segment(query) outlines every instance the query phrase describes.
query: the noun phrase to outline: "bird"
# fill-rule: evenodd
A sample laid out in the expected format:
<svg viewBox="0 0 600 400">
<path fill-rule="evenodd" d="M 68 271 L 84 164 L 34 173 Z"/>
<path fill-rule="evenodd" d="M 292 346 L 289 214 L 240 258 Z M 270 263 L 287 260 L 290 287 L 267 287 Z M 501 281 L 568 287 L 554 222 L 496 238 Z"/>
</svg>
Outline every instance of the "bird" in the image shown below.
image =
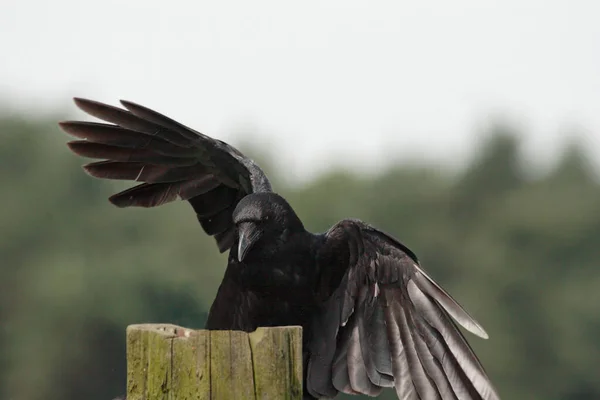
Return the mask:
<svg viewBox="0 0 600 400">
<path fill-rule="evenodd" d="M 227 267 L 208 314 L 205 329 L 253 331 L 260 327 L 302 325 L 303 389 L 305 399 L 334 398 L 340 393 L 376 397 L 389 387 L 403 400 L 455 399 L 496 400 L 499 396 L 485 369 L 458 326 L 486 340 L 488 333 L 458 302 L 425 271 L 415 253 L 393 236 L 359 219 L 343 219 L 322 233 L 310 233 L 287 200 L 273 189 L 270 181 L 258 164 L 228 143 L 212 138 L 145 106 L 123 100 L 120 107 L 77 97 L 73 99 L 78 108 L 103 122 L 61 121 L 59 127 L 74 139 L 66 144 L 77 156 L 98 160 L 82 166 L 89 175 L 103 179 L 136 181 L 137 185 L 110 196 L 109 201 L 117 207 L 155 207 L 177 200 L 189 202 L 205 235 L 213 236 L 218 252 L 228 252 Z"/>
</svg>

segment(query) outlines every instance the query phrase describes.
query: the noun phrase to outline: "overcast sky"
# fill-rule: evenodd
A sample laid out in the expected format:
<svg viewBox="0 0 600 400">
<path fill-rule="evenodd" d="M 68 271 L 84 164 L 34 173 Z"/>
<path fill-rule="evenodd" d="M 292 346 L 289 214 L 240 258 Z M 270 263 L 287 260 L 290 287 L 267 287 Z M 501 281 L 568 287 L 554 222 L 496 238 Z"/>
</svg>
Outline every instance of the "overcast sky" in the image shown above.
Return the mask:
<svg viewBox="0 0 600 400">
<path fill-rule="evenodd" d="M 0 97 L 13 107 L 32 107 L 71 110 L 74 116 L 82 116 L 69 101 L 72 96 L 87 97 L 115 104 L 122 97 L 154 108 L 209 135 L 237 144 L 247 141 L 266 147 L 292 166 L 288 172 L 304 178 L 335 164 L 377 167 L 396 160 L 435 160 L 441 164 L 464 159 L 478 139 L 475 132 L 490 119 L 502 114 L 524 128 L 527 154 L 542 163 L 552 159 L 568 133 L 578 129 L 598 161 L 600 150 L 600 0 L 555 0 L 323 1 L 245 1 L 67 0 L 0 0 Z"/>
</svg>

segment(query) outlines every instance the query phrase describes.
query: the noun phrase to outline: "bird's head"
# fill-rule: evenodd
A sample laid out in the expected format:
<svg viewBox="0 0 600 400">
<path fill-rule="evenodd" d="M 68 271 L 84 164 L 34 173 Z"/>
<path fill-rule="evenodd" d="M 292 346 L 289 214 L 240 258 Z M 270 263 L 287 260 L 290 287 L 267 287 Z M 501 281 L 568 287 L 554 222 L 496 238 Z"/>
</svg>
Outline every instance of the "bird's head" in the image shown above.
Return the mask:
<svg viewBox="0 0 600 400">
<path fill-rule="evenodd" d="M 233 213 L 233 221 L 239 233 L 237 253 L 240 262 L 246 258 L 252 249 L 256 249 L 260 246 L 262 250 L 275 250 L 280 242 L 285 239 L 287 234 L 304 229 L 302 223 L 287 201 L 277 194 L 271 192 L 267 193 L 256 193 L 248 195 L 240 200 Z"/>
</svg>

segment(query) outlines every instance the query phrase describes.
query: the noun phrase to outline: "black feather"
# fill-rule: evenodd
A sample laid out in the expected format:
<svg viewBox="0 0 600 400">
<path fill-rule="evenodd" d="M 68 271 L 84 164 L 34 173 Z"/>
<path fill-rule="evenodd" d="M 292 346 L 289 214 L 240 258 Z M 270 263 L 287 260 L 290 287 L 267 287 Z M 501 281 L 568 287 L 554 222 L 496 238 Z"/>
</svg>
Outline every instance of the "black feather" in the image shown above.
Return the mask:
<svg viewBox="0 0 600 400">
<path fill-rule="evenodd" d="M 100 161 L 87 164 L 83 166 L 86 172 L 92 176 L 105 179 L 126 180 L 137 180 L 140 175 L 140 173 L 146 164 L 139 162 L 106 161 Z M 160 166 L 152 166 L 156 168 Z"/>
<path fill-rule="evenodd" d="M 177 186 L 173 184 L 162 183 L 152 184 L 144 183 L 118 193 L 110 197 L 109 201 L 118 207 L 128 207 L 132 206 L 141 207 L 155 207 L 173 201 L 177 198 Z"/>
<path fill-rule="evenodd" d="M 214 235 L 215 241 L 217 242 L 217 246 L 220 252 L 222 253 L 228 250 L 233 244 L 235 240 L 235 234 L 236 232 L 234 227 L 230 226 L 226 231 L 218 233 Z"/>
<path fill-rule="evenodd" d="M 120 100 L 121 104 L 127 108 L 131 113 L 147 121 L 152 122 L 169 130 L 170 131 L 179 133 L 181 136 L 195 142 L 199 137 L 206 139 L 213 140 L 206 136 L 183 125 L 155 111 L 148 108 L 126 100 Z"/>
<path fill-rule="evenodd" d="M 375 368 L 371 353 L 368 339 L 366 335 L 366 329 L 365 325 L 367 321 L 365 318 L 368 287 L 364 286 L 360 289 L 357 301 L 358 306 L 356 310 L 352 325 L 347 328 L 351 330 L 347 358 L 348 370 L 351 386 L 355 392 L 365 394 L 371 396 L 376 396 L 381 393 L 383 386 L 381 386 L 381 378 Z M 374 377 L 378 382 L 373 381 Z"/>
<path fill-rule="evenodd" d="M 150 121 L 141 118 L 128 111 L 98 102 L 80 98 L 75 98 L 75 103 L 79 108 L 87 113 L 100 119 L 128 129 L 145 133 L 151 136 L 156 136 L 166 140 L 174 144 L 185 147 L 190 147 L 192 144 L 190 140 L 175 132 L 170 131 Z"/>
<path fill-rule="evenodd" d="M 135 162 L 141 162 L 153 164 L 158 164 L 176 166 L 190 166 L 196 164 L 197 160 L 193 158 L 175 157 L 166 156 L 145 148 L 128 148 L 90 142 L 85 140 L 80 141 L 72 141 L 67 143 L 70 149 L 75 153 L 84 157 L 100 159 L 108 159 L 116 161 Z"/>
<path fill-rule="evenodd" d="M 188 179 L 197 179 L 207 173 L 205 167 L 198 165 L 179 167 L 171 167 L 163 165 L 156 165 L 139 162 L 104 161 L 84 165 L 84 169 L 92 176 L 100 178 L 111 179 L 132 180 L 149 183 L 165 183 L 182 181 Z"/>
<path fill-rule="evenodd" d="M 231 205 L 227 209 L 220 211 L 216 214 L 211 216 L 201 217 L 198 218 L 201 225 L 205 232 L 210 235 L 213 235 L 224 232 L 233 224 L 231 218 L 233 210 Z"/>
<path fill-rule="evenodd" d="M 159 154 L 174 157 L 189 157 L 194 158 L 198 153 L 197 149 L 175 145 L 163 139 L 156 135 L 151 135 L 123 128 L 119 126 L 99 123 L 75 121 L 66 121 L 59 124 L 64 131 L 72 136 L 95 143 L 135 149 L 147 149 Z"/>
<path fill-rule="evenodd" d="M 189 201 L 197 215 L 201 217 L 210 216 L 215 214 L 225 209 L 238 200 L 238 193 L 236 190 L 224 185 L 220 185 L 215 188 L 201 195 L 195 196 L 189 199 Z"/>
</svg>

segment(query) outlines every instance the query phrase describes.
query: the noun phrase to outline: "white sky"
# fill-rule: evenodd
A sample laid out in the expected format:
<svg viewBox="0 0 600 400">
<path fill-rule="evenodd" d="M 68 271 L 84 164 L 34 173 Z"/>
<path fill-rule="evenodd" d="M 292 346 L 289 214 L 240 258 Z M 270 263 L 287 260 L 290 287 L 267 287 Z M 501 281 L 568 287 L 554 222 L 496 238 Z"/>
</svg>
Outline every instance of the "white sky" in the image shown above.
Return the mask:
<svg viewBox="0 0 600 400">
<path fill-rule="evenodd" d="M 325 1 L 252 1 L 60 0 L 0 0 L 0 95 L 11 107 L 67 109 L 80 118 L 69 98 L 73 96 L 87 97 L 115 104 L 120 97 L 144 104 L 210 135 L 238 145 L 245 140 L 265 147 L 293 166 L 286 172 L 300 179 L 339 163 L 355 167 L 378 167 L 392 161 L 427 159 L 458 164 L 472 150 L 476 128 L 500 113 L 517 122 L 526 133 L 527 154 L 544 163 L 554 157 L 567 132 L 576 127 L 584 128 L 584 138 L 597 159 L 600 155 L 600 0 L 553 0 Z"/>
</svg>

